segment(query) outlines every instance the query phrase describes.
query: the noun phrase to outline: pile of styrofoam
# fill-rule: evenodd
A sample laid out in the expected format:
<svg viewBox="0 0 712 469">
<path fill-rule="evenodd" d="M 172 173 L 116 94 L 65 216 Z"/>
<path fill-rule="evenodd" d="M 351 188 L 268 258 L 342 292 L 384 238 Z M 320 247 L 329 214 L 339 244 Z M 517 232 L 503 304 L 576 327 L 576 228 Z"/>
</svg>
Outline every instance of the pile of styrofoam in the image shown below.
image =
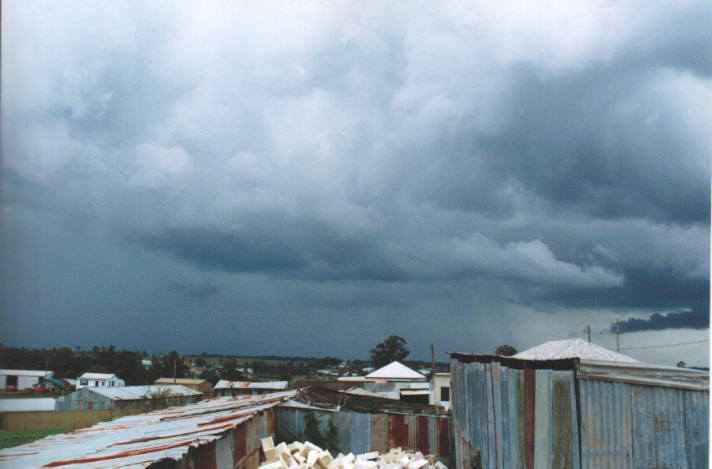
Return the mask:
<svg viewBox="0 0 712 469">
<path fill-rule="evenodd" d="M 350 453 L 346 455 L 339 453 L 335 458 L 328 452 L 309 442 L 295 442 L 288 444 L 283 442 L 275 446 L 272 437 L 261 440 L 265 461 L 259 468 L 272 469 L 303 469 L 307 468 L 326 469 L 446 469 L 446 467 L 432 456 L 425 456 L 419 452 L 413 453 L 404 451 L 400 448 L 393 448 L 388 453 L 380 454 L 376 451 L 357 455 Z"/>
</svg>

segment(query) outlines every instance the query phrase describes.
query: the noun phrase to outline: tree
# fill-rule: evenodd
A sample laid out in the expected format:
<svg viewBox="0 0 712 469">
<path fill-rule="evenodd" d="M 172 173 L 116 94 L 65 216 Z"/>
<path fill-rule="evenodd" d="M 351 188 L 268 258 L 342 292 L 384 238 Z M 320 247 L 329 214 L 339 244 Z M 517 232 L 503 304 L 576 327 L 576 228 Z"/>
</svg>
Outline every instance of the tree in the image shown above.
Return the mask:
<svg viewBox="0 0 712 469">
<path fill-rule="evenodd" d="M 676 365 L 678 367 L 684 368 L 686 367 L 686 363 L 683 361 L 678 361 Z"/>
<path fill-rule="evenodd" d="M 377 368 L 383 367 L 394 361 L 404 361 L 410 352 L 406 347 L 406 340 L 399 336 L 392 335 L 382 343 L 378 344 L 375 348 L 370 350 L 372 364 Z"/>
<path fill-rule="evenodd" d="M 507 344 L 503 344 L 498 346 L 495 351 L 495 355 L 500 356 L 504 356 L 508 357 L 514 355 L 518 352 L 516 348 L 512 346 Z"/>
</svg>

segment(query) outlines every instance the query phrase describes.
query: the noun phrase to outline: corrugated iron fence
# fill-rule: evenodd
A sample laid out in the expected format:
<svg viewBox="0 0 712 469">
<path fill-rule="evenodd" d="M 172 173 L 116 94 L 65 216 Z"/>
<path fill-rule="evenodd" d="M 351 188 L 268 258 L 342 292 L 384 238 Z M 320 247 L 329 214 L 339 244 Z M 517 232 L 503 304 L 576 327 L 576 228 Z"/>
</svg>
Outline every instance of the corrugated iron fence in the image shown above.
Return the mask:
<svg viewBox="0 0 712 469">
<path fill-rule="evenodd" d="M 89 427 L 99 422 L 107 421 L 116 414 L 110 410 L 89 410 L 87 411 L 48 411 L 16 412 L 0 413 L 0 430 L 7 431 L 20 431 L 43 430 L 66 429 L 77 429 Z"/>
<path fill-rule="evenodd" d="M 327 448 L 346 454 L 350 452 L 357 454 L 373 451 L 386 452 L 391 448 L 400 447 L 404 450 L 416 451 L 436 456 L 441 462 L 449 467 L 454 463 L 452 448 L 451 418 L 447 416 L 392 414 L 374 414 L 345 411 L 334 412 L 330 411 L 281 406 L 276 409 L 276 440 L 289 442 L 301 439 L 305 429 L 307 414 L 313 412 L 319 423 L 321 435 L 328 435 L 330 421 L 337 430 L 336 441 L 331 442 L 335 448 Z"/>
<path fill-rule="evenodd" d="M 638 384 L 607 380 L 579 379 L 576 374 L 578 361 L 572 360 L 559 360 L 535 364 L 489 356 L 466 356 L 454 354 L 451 363 L 453 428 L 457 468 L 627 468 L 650 467 L 701 468 L 708 467 L 708 425 L 709 397 L 707 376 L 707 390 L 681 389 L 671 386 Z"/>
</svg>

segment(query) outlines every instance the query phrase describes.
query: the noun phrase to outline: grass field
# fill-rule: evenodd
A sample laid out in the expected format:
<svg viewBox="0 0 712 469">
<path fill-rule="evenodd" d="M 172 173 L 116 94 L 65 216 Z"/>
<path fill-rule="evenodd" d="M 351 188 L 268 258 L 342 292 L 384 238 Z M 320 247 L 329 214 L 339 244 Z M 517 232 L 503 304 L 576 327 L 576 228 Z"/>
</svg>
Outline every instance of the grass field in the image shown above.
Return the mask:
<svg viewBox="0 0 712 469">
<path fill-rule="evenodd" d="M 24 431 L 0 431 L 0 449 L 8 448 L 30 443 L 50 435 L 64 433 L 71 431 L 68 429 L 62 429 L 60 430 L 46 430 Z"/>
</svg>

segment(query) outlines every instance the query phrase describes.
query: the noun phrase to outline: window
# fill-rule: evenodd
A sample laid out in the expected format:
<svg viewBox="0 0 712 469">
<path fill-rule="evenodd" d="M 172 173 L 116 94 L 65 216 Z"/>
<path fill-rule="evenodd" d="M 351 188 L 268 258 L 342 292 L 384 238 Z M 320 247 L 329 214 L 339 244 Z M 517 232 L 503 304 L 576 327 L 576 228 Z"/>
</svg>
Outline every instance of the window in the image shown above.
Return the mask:
<svg viewBox="0 0 712 469">
<path fill-rule="evenodd" d="M 444 401 L 449 402 L 450 400 L 450 387 L 442 387 L 441 390 L 441 401 Z"/>
<path fill-rule="evenodd" d="M 85 386 L 89 385 L 88 384 L 88 380 L 84 379 L 81 379 L 80 381 L 80 385 Z"/>
</svg>

